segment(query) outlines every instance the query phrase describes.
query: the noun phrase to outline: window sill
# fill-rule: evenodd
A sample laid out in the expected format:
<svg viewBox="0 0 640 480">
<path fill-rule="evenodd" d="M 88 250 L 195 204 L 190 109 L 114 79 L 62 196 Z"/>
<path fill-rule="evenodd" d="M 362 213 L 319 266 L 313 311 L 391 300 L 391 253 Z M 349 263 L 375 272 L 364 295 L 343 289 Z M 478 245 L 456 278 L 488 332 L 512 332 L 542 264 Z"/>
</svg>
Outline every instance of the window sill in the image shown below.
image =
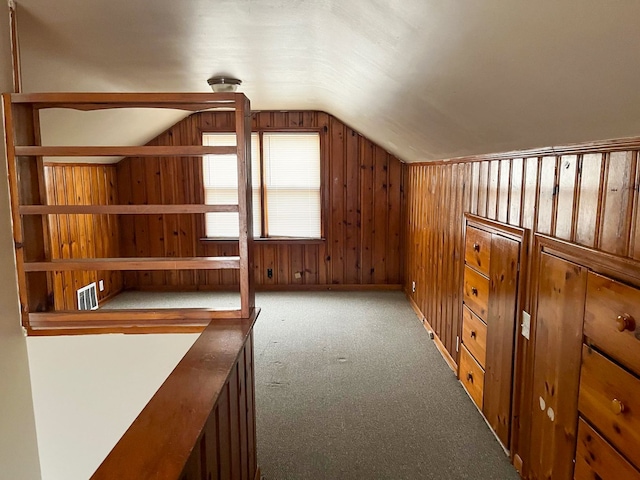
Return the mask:
<svg viewBox="0 0 640 480">
<path fill-rule="evenodd" d="M 325 238 L 298 238 L 276 237 L 271 237 L 269 238 L 255 238 L 254 241 L 257 244 L 321 244 L 325 242 Z M 204 243 L 238 243 L 238 238 L 210 238 L 204 237 L 199 240 Z"/>
</svg>

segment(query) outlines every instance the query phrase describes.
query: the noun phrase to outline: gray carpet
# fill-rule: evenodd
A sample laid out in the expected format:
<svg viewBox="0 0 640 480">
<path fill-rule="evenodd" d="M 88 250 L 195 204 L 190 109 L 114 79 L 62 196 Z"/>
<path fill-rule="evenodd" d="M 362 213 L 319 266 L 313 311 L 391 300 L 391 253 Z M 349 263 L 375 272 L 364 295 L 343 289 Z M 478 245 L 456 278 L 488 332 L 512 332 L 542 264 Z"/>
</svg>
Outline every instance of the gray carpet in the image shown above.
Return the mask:
<svg viewBox="0 0 640 480">
<path fill-rule="evenodd" d="M 263 309 L 255 328 L 255 356 L 258 462 L 265 480 L 435 479 L 515 480 L 519 478 L 495 438 L 430 339 L 401 292 L 270 292 L 258 294 L 256 304 Z M 162 293 L 123 292 L 103 308 L 157 308 L 196 307 L 239 308 L 238 294 L 202 292 Z"/>
<path fill-rule="evenodd" d="M 259 293 L 257 303 L 262 312 L 255 328 L 256 390 L 258 461 L 265 480 L 320 479 L 519 479 L 517 474 L 480 415 L 438 352 L 401 292 L 328 292 L 282 293 Z"/>
<path fill-rule="evenodd" d="M 240 295 L 236 292 L 214 292 L 204 291 L 182 292 L 161 292 L 139 291 L 124 291 L 105 303 L 100 305 L 100 309 L 157 309 L 180 308 L 205 308 L 228 309 L 240 309 Z"/>
</svg>

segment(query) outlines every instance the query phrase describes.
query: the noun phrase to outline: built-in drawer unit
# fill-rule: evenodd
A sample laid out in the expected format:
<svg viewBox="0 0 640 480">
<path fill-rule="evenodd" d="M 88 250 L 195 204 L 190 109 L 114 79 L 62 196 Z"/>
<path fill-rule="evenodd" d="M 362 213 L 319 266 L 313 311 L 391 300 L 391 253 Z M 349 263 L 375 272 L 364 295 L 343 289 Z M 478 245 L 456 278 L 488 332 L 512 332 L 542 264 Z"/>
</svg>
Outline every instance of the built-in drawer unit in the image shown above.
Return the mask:
<svg viewBox="0 0 640 480">
<path fill-rule="evenodd" d="M 587 296 L 585 310 L 584 334 L 588 342 L 636 373 L 640 372 L 640 291 L 634 288 L 603 276 L 589 272 L 587 287 Z"/>
<path fill-rule="evenodd" d="M 489 280 L 485 277 L 468 266 L 465 266 L 463 294 L 464 296 L 464 303 L 477 315 L 482 319 L 486 321 L 489 293 Z"/>
<path fill-rule="evenodd" d="M 525 230 L 465 213 L 465 260 L 462 278 L 462 312 L 460 336 L 459 378 L 505 448 L 509 448 L 511 435 L 514 349 L 515 349 L 516 314 L 518 301 L 522 241 L 526 235 Z"/>
<path fill-rule="evenodd" d="M 462 338 L 463 343 L 480 365 L 484 368 L 486 359 L 486 340 L 487 328 L 483 321 L 479 318 L 465 306 L 463 306 L 463 315 Z"/>
<path fill-rule="evenodd" d="M 636 466 L 640 466 L 640 380 L 587 345 L 583 345 L 578 408 L 581 416 L 587 419 L 613 446 Z"/>
<path fill-rule="evenodd" d="M 577 246 L 540 235 L 535 240 L 537 272 L 533 279 L 535 304 L 532 319 L 533 363 L 532 410 L 529 432 L 527 478 L 549 478 L 555 480 L 640 480 L 640 331 L 637 320 L 640 316 L 640 261 L 611 255 L 589 248 Z M 485 388 L 489 388 L 489 368 L 485 373 Z M 541 410 L 536 410 L 539 398 Z"/>
<path fill-rule="evenodd" d="M 459 371 L 460 380 L 479 409 L 482 409 L 483 405 L 484 379 L 484 371 L 482 368 L 469 352 L 464 345 L 461 347 Z"/>
<path fill-rule="evenodd" d="M 575 463 L 574 480 L 592 480 L 596 479 L 605 480 L 640 480 L 640 473 L 625 459 L 600 435 L 581 418 L 578 425 L 577 446 Z"/>
<path fill-rule="evenodd" d="M 465 254 L 465 260 L 466 264 L 472 266 L 473 268 L 487 276 L 489 275 L 490 258 L 491 250 L 491 234 L 489 233 L 474 227 L 468 227 L 466 231 Z"/>
</svg>

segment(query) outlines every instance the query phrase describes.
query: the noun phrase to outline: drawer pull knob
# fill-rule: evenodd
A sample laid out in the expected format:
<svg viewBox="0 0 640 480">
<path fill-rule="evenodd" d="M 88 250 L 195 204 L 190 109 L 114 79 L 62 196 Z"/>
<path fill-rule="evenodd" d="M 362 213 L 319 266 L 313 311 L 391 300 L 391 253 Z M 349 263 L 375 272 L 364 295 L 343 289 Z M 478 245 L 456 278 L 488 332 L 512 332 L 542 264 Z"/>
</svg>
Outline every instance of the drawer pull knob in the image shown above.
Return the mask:
<svg viewBox="0 0 640 480">
<path fill-rule="evenodd" d="M 474 296 L 478 296 L 478 291 L 476 287 L 472 287 L 471 290 L 471 294 Z"/>
<path fill-rule="evenodd" d="M 466 377 L 469 382 L 473 383 L 473 376 L 471 372 L 469 372 Z"/>
<path fill-rule="evenodd" d="M 474 243 L 473 246 L 473 250 L 477 252 L 481 251 L 480 250 L 480 245 L 478 243 Z"/>
<path fill-rule="evenodd" d="M 636 325 L 635 324 L 635 319 L 630 315 L 626 313 L 618 316 L 616 320 L 617 327 L 618 331 L 623 332 L 626 330 L 632 331 L 635 330 Z"/>
<path fill-rule="evenodd" d="M 612 402 L 611 406 L 612 410 L 615 415 L 619 415 L 623 413 L 625 411 L 625 407 L 623 403 L 619 400 L 615 398 Z"/>
<path fill-rule="evenodd" d="M 470 333 L 471 338 L 476 338 L 476 332 L 472 330 Z"/>
</svg>

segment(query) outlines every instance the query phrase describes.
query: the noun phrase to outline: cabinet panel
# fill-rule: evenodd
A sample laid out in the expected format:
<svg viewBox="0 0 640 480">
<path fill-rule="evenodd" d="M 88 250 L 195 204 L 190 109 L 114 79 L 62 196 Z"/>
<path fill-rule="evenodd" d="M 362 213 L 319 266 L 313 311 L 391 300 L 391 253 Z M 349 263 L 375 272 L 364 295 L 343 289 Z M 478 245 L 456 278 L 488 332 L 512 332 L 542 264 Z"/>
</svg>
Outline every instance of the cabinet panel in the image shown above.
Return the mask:
<svg viewBox="0 0 640 480">
<path fill-rule="evenodd" d="M 509 449 L 509 439 L 511 420 L 511 410 L 514 342 L 518 280 L 518 267 L 520 248 L 519 242 L 494 234 L 491 243 L 490 288 L 487 321 L 489 327 L 487 333 L 484 409 L 484 413 L 489 423 L 505 446 Z"/>
<path fill-rule="evenodd" d="M 581 414 L 587 419 L 622 453 L 633 462 L 640 467 L 640 380 L 584 344 L 583 348 L 580 386 L 579 407 Z"/>
<path fill-rule="evenodd" d="M 465 259 L 466 263 L 485 275 L 489 276 L 489 270 L 491 251 L 491 234 L 476 228 L 469 226 L 466 230 Z"/>
<path fill-rule="evenodd" d="M 463 344 L 467 347 L 469 351 L 483 368 L 486 366 L 486 343 L 487 327 L 482 321 L 465 306 L 463 306 L 463 323 L 462 338 Z"/>
<path fill-rule="evenodd" d="M 574 478 L 576 480 L 591 480 L 595 479 L 606 480 L 640 480 L 640 473 L 636 469 L 608 444 L 608 442 L 603 438 L 582 419 L 580 419 L 578 429 L 578 439 Z"/>
<path fill-rule="evenodd" d="M 487 317 L 487 311 L 489 291 L 489 280 L 468 266 L 465 266 L 464 283 L 464 287 L 463 291 L 464 297 L 464 303 L 477 315 L 485 321 Z"/>
<path fill-rule="evenodd" d="M 460 354 L 460 380 L 467 391 L 480 410 L 483 406 L 484 376 L 484 372 L 480 366 L 468 351 L 463 344 Z"/>
<path fill-rule="evenodd" d="M 579 377 L 587 270 L 583 267 L 541 252 L 538 274 L 537 309 L 535 323 L 535 337 L 532 396 L 530 467 L 530 477 L 536 479 L 571 480 L 573 473 L 573 463 L 576 441 Z"/>
<path fill-rule="evenodd" d="M 640 290 L 631 287 L 605 277 L 589 272 L 585 316 L 584 333 L 591 343 L 624 365 L 640 374 Z"/>
</svg>

